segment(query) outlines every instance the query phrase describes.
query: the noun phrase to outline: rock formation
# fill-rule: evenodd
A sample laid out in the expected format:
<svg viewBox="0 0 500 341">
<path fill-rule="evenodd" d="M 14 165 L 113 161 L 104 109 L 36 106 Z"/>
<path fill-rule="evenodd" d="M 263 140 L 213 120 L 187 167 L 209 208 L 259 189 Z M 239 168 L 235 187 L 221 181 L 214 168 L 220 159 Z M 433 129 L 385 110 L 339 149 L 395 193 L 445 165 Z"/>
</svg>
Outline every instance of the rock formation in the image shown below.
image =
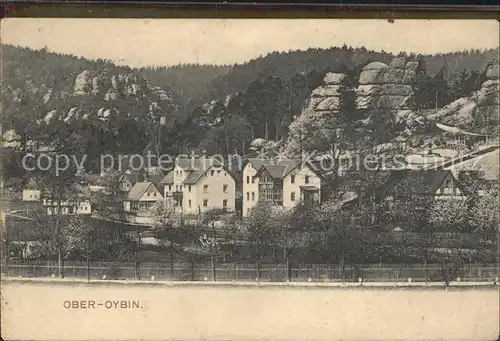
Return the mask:
<svg viewBox="0 0 500 341">
<path fill-rule="evenodd" d="M 346 83 L 347 79 L 346 75 L 342 73 L 327 73 L 324 78 L 323 85 L 313 90 L 307 109 L 317 112 L 321 112 L 330 113 L 339 111 L 344 93 L 349 90 Z"/>
<path fill-rule="evenodd" d="M 75 80 L 74 87 L 74 94 L 75 96 L 84 95 L 88 94 L 89 88 L 89 83 L 91 75 L 90 71 L 89 70 L 85 70 L 78 74 Z"/>
<path fill-rule="evenodd" d="M 500 66 L 497 64 L 489 67 L 486 73 L 487 80 L 483 83 L 477 95 L 477 108 L 475 116 L 476 123 L 482 126 L 484 131 L 498 131 L 498 126 L 500 123 L 500 79 L 499 72 Z M 496 129 L 491 129 L 492 126 Z"/>
<path fill-rule="evenodd" d="M 500 88 L 499 69 L 499 65 L 491 65 L 486 72 L 486 81 L 482 83 L 481 88 L 468 96 L 457 99 L 444 107 L 427 115 L 426 118 L 430 121 L 479 132 L 493 132 L 497 130 L 500 122 L 499 117 L 499 94 Z"/>
<path fill-rule="evenodd" d="M 419 63 L 412 61 L 408 61 L 406 57 L 396 57 L 391 61 L 389 65 L 381 62 L 372 62 L 368 64 L 363 68 L 359 78 L 359 85 L 356 91 L 357 93 L 356 105 L 358 109 L 370 109 L 374 108 L 391 110 L 408 109 L 412 107 L 414 98 L 413 94 L 413 85 L 416 79 L 416 71 Z"/>
</svg>

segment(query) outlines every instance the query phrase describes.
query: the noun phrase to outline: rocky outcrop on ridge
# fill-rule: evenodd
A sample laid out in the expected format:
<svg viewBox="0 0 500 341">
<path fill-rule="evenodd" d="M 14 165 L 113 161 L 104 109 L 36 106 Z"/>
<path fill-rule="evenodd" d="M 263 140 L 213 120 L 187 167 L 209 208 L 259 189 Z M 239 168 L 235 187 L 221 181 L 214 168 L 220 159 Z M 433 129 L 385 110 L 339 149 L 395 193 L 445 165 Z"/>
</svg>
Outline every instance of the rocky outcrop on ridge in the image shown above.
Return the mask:
<svg viewBox="0 0 500 341">
<path fill-rule="evenodd" d="M 359 85 L 356 91 L 357 95 L 356 105 L 358 109 L 370 109 L 374 108 L 394 110 L 401 109 L 409 109 L 413 104 L 413 85 L 416 79 L 416 71 L 418 67 L 418 62 L 408 60 L 407 57 L 396 57 L 391 61 L 389 65 L 381 62 L 373 62 L 368 64 L 363 68 L 359 78 Z"/>
<path fill-rule="evenodd" d="M 474 92 L 469 96 L 460 98 L 454 101 L 442 108 L 427 115 L 426 120 L 466 129 L 470 129 L 479 132 L 489 132 L 496 131 L 500 122 L 499 117 L 499 93 L 500 89 L 499 64 L 489 66 L 486 73 L 487 80 L 483 82 L 480 89 Z"/>
<path fill-rule="evenodd" d="M 93 103 L 85 106 L 75 105 L 68 109 L 56 108 L 48 110 L 44 116 L 36 121 L 38 125 L 42 124 L 49 125 L 54 119 L 67 123 L 77 120 L 83 120 L 96 119 L 102 121 L 108 121 L 115 115 L 124 115 L 128 117 L 136 113 L 121 113 L 116 107 L 120 100 L 131 100 L 143 102 L 145 110 L 149 110 L 151 116 L 163 109 L 170 111 L 176 107 L 175 101 L 172 93 L 165 89 L 153 86 L 140 76 L 133 73 L 117 72 L 110 75 L 106 69 L 99 72 L 84 70 L 75 77 L 72 94 L 68 94 L 64 96 L 60 93 L 55 94 L 52 88 L 43 95 L 43 103 L 53 107 L 57 106 L 57 99 L 64 99 L 73 96 L 72 102 L 78 103 L 80 98 L 87 103 Z M 55 104 L 49 103 L 52 99 Z"/>
<path fill-rule="evenodd" d="M 313 90 L 309 102 L 307 109 L 317 112 L 333 113 L 339 111 L 342 104 L 342 99 L 346 92 L 351 91 L 347 83 L 347 76 L 342 73 L 327 73 L 324 78 L 323 85 Z"/>
</svg>

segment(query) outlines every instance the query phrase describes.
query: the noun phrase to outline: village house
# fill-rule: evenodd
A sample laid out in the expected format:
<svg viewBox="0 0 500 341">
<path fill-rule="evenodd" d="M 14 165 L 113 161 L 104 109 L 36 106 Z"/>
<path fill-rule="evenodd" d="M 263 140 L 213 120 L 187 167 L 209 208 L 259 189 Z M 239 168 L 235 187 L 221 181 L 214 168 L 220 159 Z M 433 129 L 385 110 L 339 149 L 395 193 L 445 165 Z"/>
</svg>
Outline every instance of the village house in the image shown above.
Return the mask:
<svg viewBox="0 0 500 341">
<path fill-rule="evenodd" d="M 434 167 L 437 169 L 441 169 L 450 170 L 456 179 L 460 179 L 463 172 L 477 172 L 480 196 L 485 189 L 492 186 L 498 185 L 500 174 L 500 150 L 498 146 L 489 146 L 489 147 L 475 151 L 471 153 L 448 160 Z"/>
<path fill-rule="evenodd" d="M 416 213 L 420 212 L 424 213 L 432 202 L 436 200 L 462 200 L 466 199 L 469 192 L 467 188 L 454 177 L 453 173 L 449 170 L 419 170 L 408 169 L 404 170 L 390 171 L 390 175 L 383 185 L 378 188 L 374 194 L 376 202 L 381 203 L 386 213 L 390 213 L 398 210 L 398 207 L 404 206 L 410 206 L 414 208 Z"/>
<path fill-rule="evenodd" d="M 229 169 L 220 162 L 212 158 L 178 158 L 175 163 L 174 169 L 168 173 L 160 183 L 164 189 L 164 200 L 166 207 L 169 207 L 174 213 L 181 214 L 200 214 L 212 209 L 221 209 L 231 212 L 235 212 L 236 181 Z"/>
<path fill-rule="evenodd" d="M 243 171 L 243 216 L 245 217 L 249 215 L 252 208 L 256 205 L 259 200 L 264 200 L 273 202 L 273 203 L 286 209 L 291 209 L 301 202 L 319 202 L 321 199 L 321 174 L 308 163 L 303 163 L 299 160 L 285 160 L 273 162 L 274 161 L 263 159 L 248 159 Z"/>
<path fill-rule="evenodd" d="M 142 172 L 138 171 L 135 171 L 127 170 L 120 176 L 119 181 L 119 191 L 123 194 L 129 193 L 129 191 L 133 188 L 135 184 L 142 181 L 144 176 L 143 176 Z"/>
<path fill-rule="evenodd" d="M 155 185 L 151 182 L 137 182 L 130 190 L 127 196 L 123 202 L 125 212 L 131 212 L 136 214 L 145 215 L 150 215 L 151 209 L 156 202 L 163 202 L 163 196 Z"/>
<path fill-rule="evenodd" d="M 42 191 L 41 187 L 34 178 L 30 178 L 29 180 L 24 187 L 22 191 L 22 200 L 25 201 L 34 202 L 41 201 L 41 195 Z"/>
<path fill-rule="evenodd" d="M 59 213 L 61 215 L 88 215 L 92 214 L 92 206 L 90 200 L 63 200 L 58 204 L 58 200 L 48 199 L 43 199 L 43 205 L 46 210 L 47 215 L 55 215 L 58 211 L 58 207 L 60 208 Z"/>
</svg>

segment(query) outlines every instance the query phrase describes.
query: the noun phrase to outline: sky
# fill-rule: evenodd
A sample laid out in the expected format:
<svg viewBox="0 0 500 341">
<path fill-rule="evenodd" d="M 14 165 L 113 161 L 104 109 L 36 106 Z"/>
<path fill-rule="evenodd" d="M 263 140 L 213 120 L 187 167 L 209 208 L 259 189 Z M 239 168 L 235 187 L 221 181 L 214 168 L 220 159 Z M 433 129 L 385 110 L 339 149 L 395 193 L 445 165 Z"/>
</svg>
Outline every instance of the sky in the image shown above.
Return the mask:
<svg viewBox="0 0 500 341">
<path fill-rule="evenodd" d="M 443 53 L 472 48 L 478 49 L 499 47 L 499 22 L 494 20 L 395 20 L 393 24 L 381 19 L 189 19 L 102 19 L 8 18 L 1 21 L 1 39 L 3 43 L 39 49 L 46 47 L 49 51 L 76 55 L 92 59 L 102 58 L 111 60 L 118 64 L 139 67 L 149 65 L 173 65 L 181 63 L 224 64 L 242 63 L 274 51 L 304 50 L 310 48 L 327 48 L 346 44 L 351 46 L 397 53 L 401 51 L 420 53 Z"/>
</svg>

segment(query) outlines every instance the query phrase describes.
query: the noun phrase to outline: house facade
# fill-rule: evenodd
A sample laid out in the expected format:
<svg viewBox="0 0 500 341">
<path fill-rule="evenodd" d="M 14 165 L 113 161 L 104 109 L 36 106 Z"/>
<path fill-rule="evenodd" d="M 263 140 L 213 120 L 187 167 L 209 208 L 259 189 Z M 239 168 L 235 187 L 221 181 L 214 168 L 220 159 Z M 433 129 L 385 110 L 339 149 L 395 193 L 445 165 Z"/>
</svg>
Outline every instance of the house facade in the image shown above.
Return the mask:
<svg viewBox="0 0 500 341">
<path fill-rule="evenodd" d="M 90 200 L 77 200 L 79 201 L 71 200 L 63 200 L 59 204 L 57 200 L 47 199 L 43 199 L 43 205 L 46 211 L 47 215 L 54 215 L 58 213 L 61 215 L 88 215 L 92 214 L 92 206 Z"/>
<path fill-rule="evenodd" d="M 235 211 L 236 182 L 234 177 L 226 167 L 215 159 L 178 158 L 172 171 L 169 172 L 161 182 L 164 190 L 164 202 L 174 213 L 191 215 L 201 214 L 212 209 L 224 209 L 231 213 Z"/>
<path fill-rule="evenodd" d="M 42 191 L 39 185 L 34 178 L 31 178 L 28 182 L 23 189 L 22 194 L 22 200 L 24 201 L 33 202 L 37 202 L 42 200 L 41 195 Z"/>
<path fill-rule="evenodd" d="M 386 216 L 385 220 L 398 219 L 397 216 L 410 216 L 413 218 L 412 223 L 419 224 L 425 221 L 426 214 L 436 200 L 465 200 L 470 192 L 458 181 L 450 170 L 404 170 L 392 171 L 386 182 L 374 193 L 376 201 L 380 204 Z M 404 230 L 407 226 L 398 226 Z M 373 197 L 367 199 L 373 199 Z"/>
<path fill-rule="evenodd" d="M 138 171 L 134 171 L 128 170 L 123 173 L 119 179 L 119 191 L 123 194 L 129 193 L 136 183 L 141 182 L 143 179 L 143 174 Z"/>
<path fill-rule="evenodd" d="M 243 217 L 248 216 L 259 200 L 271 201 L 275 205 L 280 206 L 286 209 L 290 209 L 302 202 L 319 202 L 321 198 L 321 176 L 309 163 L 303 163 L 299 160 L 287 160 L 272 162 L 271 160 L 255 159 L 248 159 L 243 171 Z"/>
<path fill-rule="evenodd" d="M 137 182 L 130 190 L 127 196 L 123 202 L 124 212 L 130 212 L 135 214 L 144 215 L 149 215 L 152 208 L 156 202 L 163 202 L 163 196 L 155 185 L 151 182 Z"/>
</svg>

